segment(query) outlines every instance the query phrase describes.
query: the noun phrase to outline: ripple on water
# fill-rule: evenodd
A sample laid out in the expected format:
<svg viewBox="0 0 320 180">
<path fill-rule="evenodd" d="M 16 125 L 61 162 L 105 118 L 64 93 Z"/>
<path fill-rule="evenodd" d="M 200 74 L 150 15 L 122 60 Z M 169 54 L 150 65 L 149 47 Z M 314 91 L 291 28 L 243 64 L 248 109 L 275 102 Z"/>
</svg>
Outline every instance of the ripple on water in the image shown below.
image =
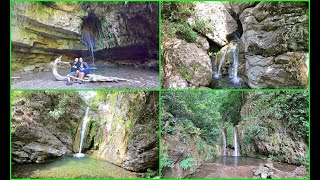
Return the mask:
<svg viewBox="0 0 320 180">
<path fill-rule="evenodd" d="M 91 156 L 87 156 L 80 158 L 69 156 L 67 157 L 62 157 L 52 162 L 37 164 L 13 165 L 12 170 L 12 176 L 15 178 L 136 178 L 138 177 L 136 173 L 129 171 L 98 158 Z"/>
</svg>

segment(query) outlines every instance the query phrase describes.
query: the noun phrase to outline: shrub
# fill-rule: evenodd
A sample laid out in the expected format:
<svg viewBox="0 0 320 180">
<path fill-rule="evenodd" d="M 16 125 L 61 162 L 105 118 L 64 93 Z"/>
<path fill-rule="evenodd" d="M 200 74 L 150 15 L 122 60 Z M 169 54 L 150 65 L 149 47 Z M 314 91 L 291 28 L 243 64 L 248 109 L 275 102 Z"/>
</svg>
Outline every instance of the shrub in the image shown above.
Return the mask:
<svg viewBox="0 0 320 180">
<path fill-rule="evenodd" d="M 164 167 L 173 167 L 174 163 L 169 156 L 163 156 L 161 159 L 161 166 Z"/>
<path fill-rule="evenodd" d="M 192 157 L 188 157 L 180 162 L 180 166 L 183 170 L 187 170 L 191 167 L 194 160 Z"/>
</svg>

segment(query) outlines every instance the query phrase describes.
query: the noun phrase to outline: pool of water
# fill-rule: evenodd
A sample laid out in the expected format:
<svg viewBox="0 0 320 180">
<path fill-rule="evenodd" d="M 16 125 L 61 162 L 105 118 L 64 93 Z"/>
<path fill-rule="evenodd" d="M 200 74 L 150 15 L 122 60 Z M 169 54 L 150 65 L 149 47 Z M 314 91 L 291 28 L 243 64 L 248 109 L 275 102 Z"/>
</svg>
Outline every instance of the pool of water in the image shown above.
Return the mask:
<svg viewBox="0 0 320 180">
<path fill-rule="evenodd" d="M 96 157 L 86 155 L 85 157 L 79 158 L 71 156 L 67 156 L 59 158 L 54 161 L 46 163 L 36 164 L 12 165 L 12 177 L 15 178 L 138 178 L 137 174 L 133 172 L 128 171 L 118 166 L 111 164 L 106 161 Z"/>
<path fill-rule="evenodd" d="M 251 157 L 237 156 L 222 156 L 220 157 L 210 161 L 206 161 L 209 163 L 218 163 L 227 166 L 258 166 L 263 165 L 269 163 L 271 163 L 266 160 L 258 158 Z M 297 166 L 289 164 L 276 162 L 272 162 L 273 166 L 278 169 L 284 171 L 289 172 L 294 170 Z"/>
<path fill-rule="evenodd" d="M 210 84 L 210 88 L 215 89 L 221 89 L 225 88 L 232 89 L 247 89 L 251 88 L 241 79 L 240 80 L 238 83 L 234 83 L 230 77 L 225 75 L 218 79 L 214 78 L 213 79 Z"/>
</svg>

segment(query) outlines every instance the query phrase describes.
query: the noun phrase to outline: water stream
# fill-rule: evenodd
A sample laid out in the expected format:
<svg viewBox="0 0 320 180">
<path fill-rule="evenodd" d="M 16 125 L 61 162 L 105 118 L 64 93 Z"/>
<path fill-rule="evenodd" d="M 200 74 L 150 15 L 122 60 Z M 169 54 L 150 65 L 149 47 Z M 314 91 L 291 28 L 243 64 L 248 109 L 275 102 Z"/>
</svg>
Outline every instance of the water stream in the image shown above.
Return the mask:
<svg viewBox="0 0 320 180">
<path fill-rule="evenodd" d="M 219 64 L 218 70 L 215 75 L 214 74 L 215 79 L 219 79 L 220 78 L 222 74 L 221 70 L 223 62 L 224 62 L 227 51 L 227 49 L 226 49 L 222 56 L 222 57 Z"/>
<path fill-rule="evenodd" d="M 91 69 L 97 69 L 95 65 L 94 50 L 94 37 L 92 37 L 89 33 L 83 32 L 82 33 L 82 41 L 86 44 L 91 55 L 92 61 L 92 67 L 89 68 Z"/>
<path fill-rule="evenodd" d="M 229 77 L 230 77 L 232 82 L 236 84 L 240 82 L 240 78 L 238 76 L 238 67 L 239 69 L 238 60 L 239 48 L 237 48 L 237 44 L 236 44 L 232 47 L 231 52 L 232 50 L 233 60 L 233 66 L 230 73 L 229 72 Z"/>
<path fill-rule="evenodd" d="M 89 116 L 89 112 L 90 108 L 88 107 L 87 107 L 84 119 L 83 120 L 81 132 L 80 141 L 79 148 L 79 152 L 73 155 L 76 157 L 83 157 L 86 155 L 82 153 L 81 153 L 83 145 L 84 137 L 87 123 L 89 119 L 88 116 Z"/>
<path fill-rule="evenodd" d="M 226 152 L 227 143 L 225 131 L 223 129 L 221 130 L 222 134 L 223 141 L 223 145 L 222 149 L 223 147 L 223 151 L 222 155 L 225 156 L 227 155 Z"/>
<path fill-rule="evenodd" d="M 234 126 L 234 141 L 233 139 L 234 143 L 234 151 L 233 156 L 240 156 L 239 147 L 238 143 L 238 139 L 237 135 L 238 137 L 237 130 L 236 126 Z"/>
</svg>

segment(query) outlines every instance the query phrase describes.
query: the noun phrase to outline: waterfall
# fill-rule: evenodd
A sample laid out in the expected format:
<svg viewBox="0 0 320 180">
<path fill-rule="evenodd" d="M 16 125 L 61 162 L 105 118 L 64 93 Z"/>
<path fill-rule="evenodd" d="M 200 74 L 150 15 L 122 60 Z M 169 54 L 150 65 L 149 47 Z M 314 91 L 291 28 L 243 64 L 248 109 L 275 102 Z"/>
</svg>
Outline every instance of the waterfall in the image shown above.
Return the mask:
<svg viewBox="0 0 320 180">
<path fill-rule="evenodd" d="M 240 82 L 240 78 L 236 75 L 238 75 L 238 60 L 239 48 L 237 48 L 237 44 L 230 50 L 232 51 L 233 61 L 233 66 L 229 74 L 229 77 L 232 78 L 232 82 L 236 84 Z"/>
<path fill-rule="evenodd" d="M 239 148 L 237 134 L 237 129 L 235 125 L 234 127 L 234 151 L 233 156 L 240 156 Z"/>
<path fill-rule="evenodd" d="M 223 156 L 226 156 L 226 148 L 227 144 L 225 130 L 223 129 L 220 131 L 222 132 L 223 144 Z"/>
<path fill-rule="evenodd" d="M 224 62 L 227 51 L 227 48 L 224 52 L 219 64 L 218 70 L 216 74 L 214 75 L 215 79 L 217 79 L 221 77 L 222 73 L 221 74 L 221 69 L 223 62 Z"/>
<path fill-rule="evenodd" d="M 89 119 L 88 117 L 89 115 L 89 111 L 90 109 L 91 108 L 87 107 L 84 119 L 83 120 L 81 132 L 80 138 L 79 151 L 79 152 L 73 155 L 76 157 L 84 157 L 84 155 L 85 154 L 81 153 L 84 139 L 85 132 L 87 123 Z"/>
<path fill-rule="evenodd" d="M 92 69 L 96 69 L 95 65 L 94 50 L 94 37 L 90 36 L 90 34 L 85 32 L 83 33 L 82 34 L 82 41 L 86 43 L 84 44 L 86 44 L 91 55 L 92 60 L 93 64 L 93 67 L 89 68 Z"/>
</svg>

